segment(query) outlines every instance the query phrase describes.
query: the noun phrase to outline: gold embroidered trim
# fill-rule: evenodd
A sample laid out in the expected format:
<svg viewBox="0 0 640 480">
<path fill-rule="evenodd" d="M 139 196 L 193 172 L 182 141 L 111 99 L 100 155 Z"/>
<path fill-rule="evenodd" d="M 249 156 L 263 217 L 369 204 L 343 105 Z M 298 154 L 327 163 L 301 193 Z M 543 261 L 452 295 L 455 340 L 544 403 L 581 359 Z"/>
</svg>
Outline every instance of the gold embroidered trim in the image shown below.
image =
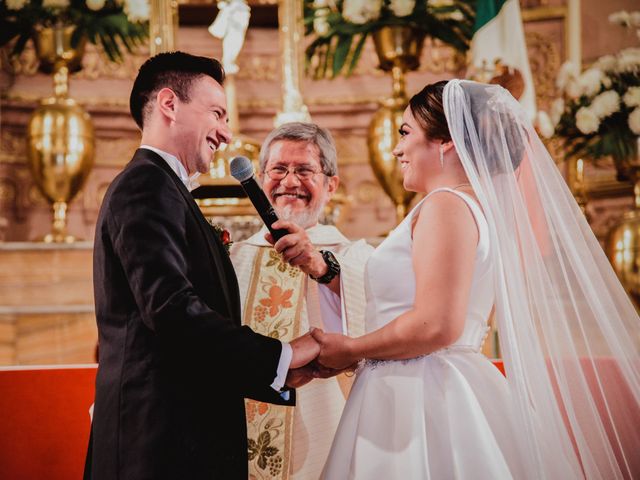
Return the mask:
<svg viewBox="0 0 640 480">
<path fill-rule="evenodd" d="M 287 342 L 299 336 L 300 324 L 305 286 L 307 279 L 299 268 L 288 265 L 272 247 L 260 247 L 254 262 L 244 313 L 244 324 L 250 326 L 255 332 Z M 289 407 L 274 405 L 247 399 L 245 403 L 247 416 L 249 455 L 249 479 L 254 480 L 287 480 L 289 476 L 291 455 L 291 439 L 293 428 L 293 409 Z"/>
</svg>

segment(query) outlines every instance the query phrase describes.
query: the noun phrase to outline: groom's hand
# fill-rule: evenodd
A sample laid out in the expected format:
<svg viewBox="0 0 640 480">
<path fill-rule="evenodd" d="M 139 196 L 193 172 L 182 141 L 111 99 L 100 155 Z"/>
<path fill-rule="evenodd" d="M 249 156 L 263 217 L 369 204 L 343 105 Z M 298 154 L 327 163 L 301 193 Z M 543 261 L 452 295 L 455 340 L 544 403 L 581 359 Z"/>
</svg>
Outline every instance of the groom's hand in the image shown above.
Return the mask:
<svg viewBox="0 0 640 480">
<path fill-rule="evenodd" d="M 316 358 L 320 352 L 320 347 L 309 331 L 309 333 L 297 338 L 290 342 L 290 345 L 292 349 L 292 359 L 290 365 L 290 371 L 305 366 L 316 359 Z"/>
<path fill-rule="evenodd" d="M 310 363 L 306 366 L 294 369 L 290 369 L 287 375 L 286 384 L 289 388 L 297 388 L 301 387 L 305 385 L 315 378 L 316 378 L 314 370 Z"/>
</svg>

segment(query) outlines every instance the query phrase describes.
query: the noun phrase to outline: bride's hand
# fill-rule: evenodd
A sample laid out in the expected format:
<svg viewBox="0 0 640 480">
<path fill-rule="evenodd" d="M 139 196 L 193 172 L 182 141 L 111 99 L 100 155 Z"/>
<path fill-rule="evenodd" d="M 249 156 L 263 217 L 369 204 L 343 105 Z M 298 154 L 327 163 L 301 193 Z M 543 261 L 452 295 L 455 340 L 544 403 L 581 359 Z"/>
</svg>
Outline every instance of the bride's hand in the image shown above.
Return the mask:
<svg viewBox="0 0 640 480">
<path fill-rule="evenodd" d="M 312 332 L 312 336 L 320 345 L 321 351 L 316 361 L 324 367 L 339 370 L 349 369 L 360 360 L 355 350 L 352 338 L 340 334 L 330 333 L 325 333 L 317 329 Z"/>
</svg>

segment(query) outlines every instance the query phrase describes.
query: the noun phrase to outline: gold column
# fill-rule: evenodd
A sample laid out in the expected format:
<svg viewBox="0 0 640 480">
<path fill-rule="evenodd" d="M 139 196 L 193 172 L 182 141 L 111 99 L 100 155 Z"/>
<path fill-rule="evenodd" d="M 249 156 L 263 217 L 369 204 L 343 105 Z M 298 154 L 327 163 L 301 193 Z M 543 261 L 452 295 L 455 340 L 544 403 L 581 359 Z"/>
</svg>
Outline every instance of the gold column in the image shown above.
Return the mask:
<svg viewBox="0 0 640 480">
<path fill-rule="evenodd" d="M 150 18 L 149 22 L 150 44 L 150 55 L 153 56 L 159 53 L 172 51 L 176 50 L 177 44 L 178 16 L 178 0 L 150 0 Z"/>
<path fill-rule="evenodd" d="M 310 122 L 311 118 L 307 107 L 304 103 L 300 89 L 300 67 L 303 63 L 303 37 L 302 0 L 280 0 L 278 6 L 279 40 L 282 57 L 282 86 L 283 100 L 282 111 L 277 114 L 274 125 L 278 126 L 288 122 L 297 121 Z"/>
</svg>

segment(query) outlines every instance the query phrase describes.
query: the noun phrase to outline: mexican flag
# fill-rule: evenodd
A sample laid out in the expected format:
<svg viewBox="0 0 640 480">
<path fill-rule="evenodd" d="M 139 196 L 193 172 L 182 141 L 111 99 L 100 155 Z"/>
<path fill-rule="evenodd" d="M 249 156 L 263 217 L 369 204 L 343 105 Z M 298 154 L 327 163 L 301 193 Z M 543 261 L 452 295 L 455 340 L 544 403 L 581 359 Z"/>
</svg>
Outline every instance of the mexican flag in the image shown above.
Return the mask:
<svg viewBox="0 0 640 480">
<path fill-rule="evenodd" d="M 516 68 L 522 75 L 525 85 L 524 91 L 519 100 L 532 119 L 536 114 L 535 92 L 528 57 L 523 28 L 520 8 L 518 0 L 477 0 L 476 21 L 471 46 L 471 56 L 473 65 L 477 71 L 481 70 L 484 62 L 485 67 L 493 67 L 495 60 L 500 59 L 502 64 Z"/>
</svg>

